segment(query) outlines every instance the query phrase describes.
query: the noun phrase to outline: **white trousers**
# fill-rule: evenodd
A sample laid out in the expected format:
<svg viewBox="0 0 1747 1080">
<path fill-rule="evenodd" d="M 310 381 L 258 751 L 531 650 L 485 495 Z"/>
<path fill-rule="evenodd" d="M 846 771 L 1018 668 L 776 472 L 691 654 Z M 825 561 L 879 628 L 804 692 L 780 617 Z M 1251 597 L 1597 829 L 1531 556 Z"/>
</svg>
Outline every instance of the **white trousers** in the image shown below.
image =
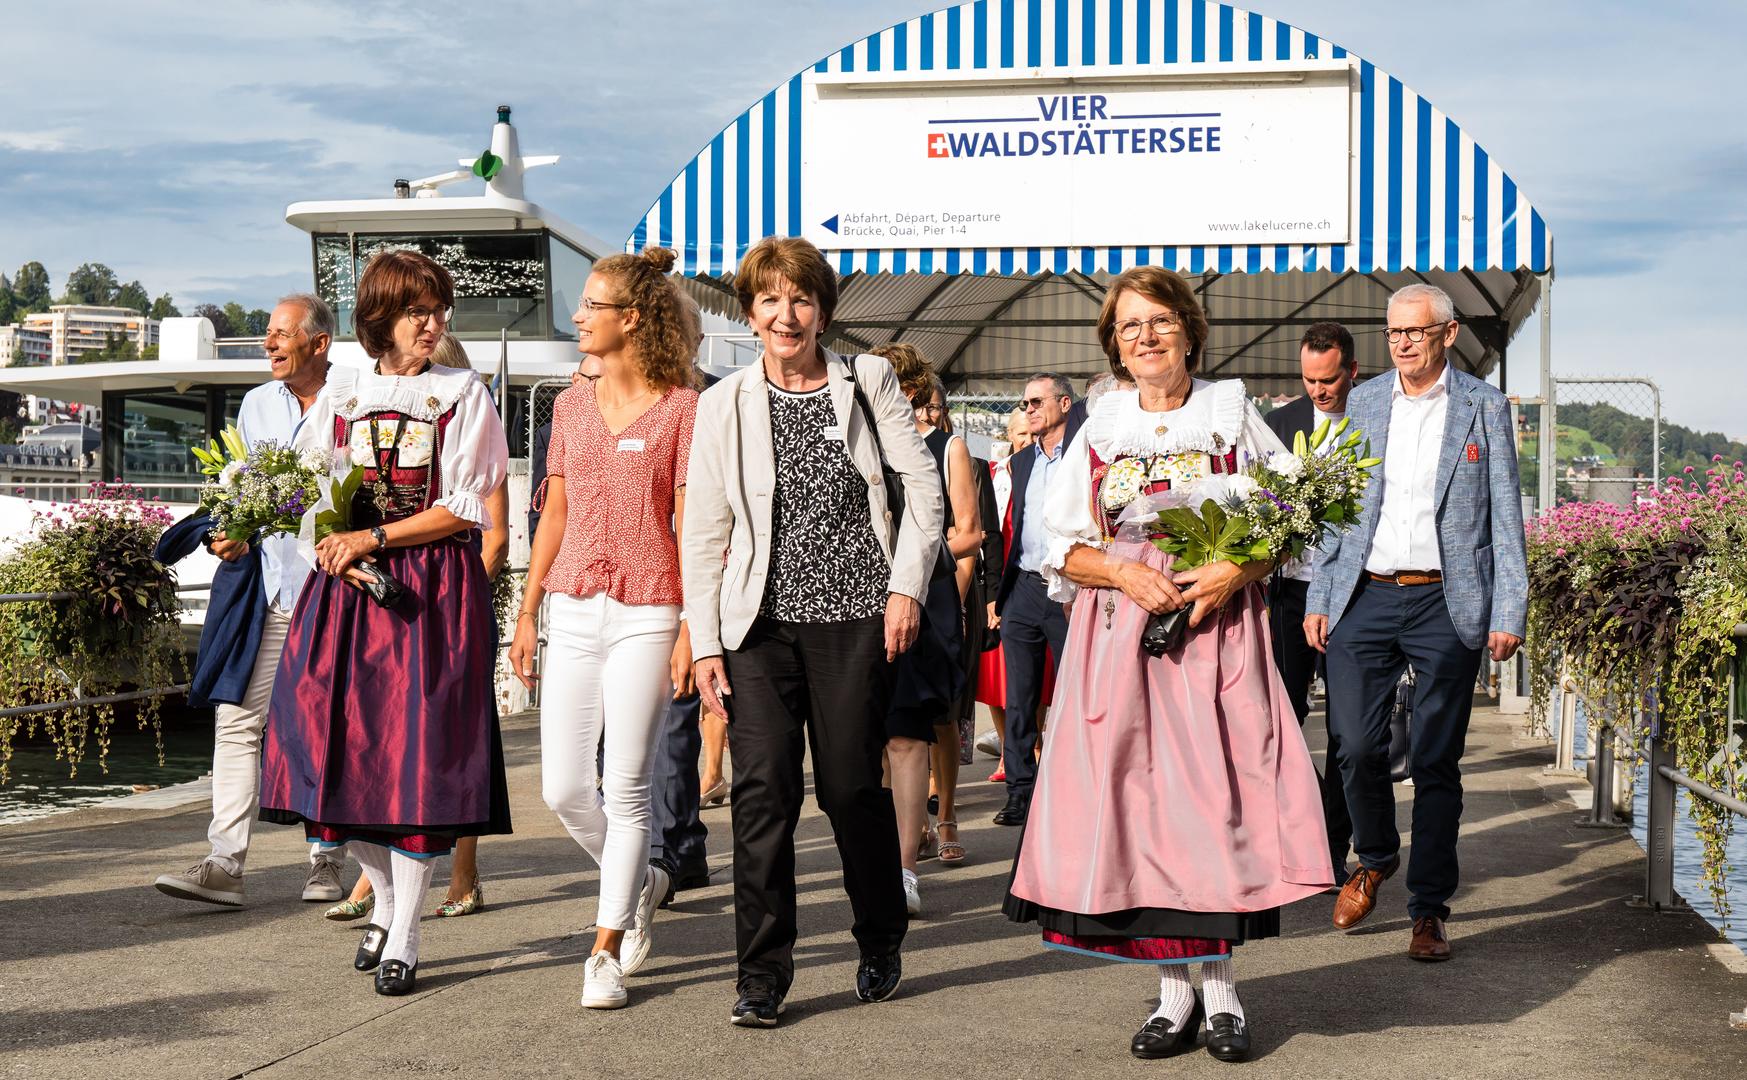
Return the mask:
<svg viewBox="0 0 1747 1080">
<path fill-rule="evenodd" d="M 271 702 L 274 681 L 290 625 L 290 615 L 275 605 L 269 605 L 253 670 L 242 703 L 215 705 L 215 742 L 212 774 L 213 814 L 208 833 L 213 861 L 233 874 L 242 874 L 259 808 L 262 742 L 264 725 Z M 320 861 L 338 861 L 338 852 L 325 852 L 311 844 L 310 858 L 312 865 Z"/>
<path fill-rule="evenodd" d="M 543 798 L 569 832 L 600 867 L 599 929 L 631 929 L 635 905 L 646 876 L 650 850 L 651 782 L 655 749 L 672 694 L 670 659 L 678 633 L 678 605 L 623 605 L 599 593 L 582 598 L 557 593 L 550 597 L 548 643 L 542 666 L 541 733 Z"/>
</svg>

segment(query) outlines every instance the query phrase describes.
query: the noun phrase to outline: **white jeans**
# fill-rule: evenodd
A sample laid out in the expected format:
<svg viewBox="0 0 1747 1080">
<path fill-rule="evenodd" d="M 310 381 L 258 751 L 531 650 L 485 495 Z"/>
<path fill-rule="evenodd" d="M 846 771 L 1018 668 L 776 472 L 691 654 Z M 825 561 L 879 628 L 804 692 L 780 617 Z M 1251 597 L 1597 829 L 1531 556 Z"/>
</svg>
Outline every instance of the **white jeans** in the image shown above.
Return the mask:
<svg viewBox="0 0 1747 1080">
<path fill-rule="evenodd" d="M 271 603 L 263 624 L 259 648 L 242 703 L 215 705 L 215 743 L 212 773 L 213 813 L 208 835 L 212 850 L 211 859 L 233 874 L 242 874 L 259 806 L 262 744 L 264 724 L 271 702 L 274 681 L 290 625 L 290 615 Z M 320 861 L 337 861 L 337 854 L 311 845 L 310 858 L 312 865 Z"/>
<path fill-rule="evenodd" d="M 557 593 L 550 597 L 548 643 L 542 666 L 541 738 L 543 798 L 569 832 L 600 867 L 600 896 L 596 927 L 625 930 L 632 927 L 633 911 L 646 875 L 650 849 L 651 783 L 654 752 L 672 694 L 670 660 L 677 636 L 680 610 L 677 605 L 623 605 L 600 593 L 582 598 Z"/>
</svg>

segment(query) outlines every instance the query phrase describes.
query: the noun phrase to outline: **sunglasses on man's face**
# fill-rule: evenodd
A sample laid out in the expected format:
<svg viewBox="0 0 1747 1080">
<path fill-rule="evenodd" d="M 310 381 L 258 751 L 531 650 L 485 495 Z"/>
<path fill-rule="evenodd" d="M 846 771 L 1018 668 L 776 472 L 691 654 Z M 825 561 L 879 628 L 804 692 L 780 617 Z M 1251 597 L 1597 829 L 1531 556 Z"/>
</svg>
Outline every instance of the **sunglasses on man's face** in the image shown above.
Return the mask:
<svg viewBox="0 0 1747 1080">
<path fill-rule="evenodd" d="M 1058 400 L 1056 397 L 1035 397 L 1023 399 L 1020 403 L 1020 407 L 1023 411 L 1028 412 L 1039 409 L 1047 403 Z"/>
</svg>

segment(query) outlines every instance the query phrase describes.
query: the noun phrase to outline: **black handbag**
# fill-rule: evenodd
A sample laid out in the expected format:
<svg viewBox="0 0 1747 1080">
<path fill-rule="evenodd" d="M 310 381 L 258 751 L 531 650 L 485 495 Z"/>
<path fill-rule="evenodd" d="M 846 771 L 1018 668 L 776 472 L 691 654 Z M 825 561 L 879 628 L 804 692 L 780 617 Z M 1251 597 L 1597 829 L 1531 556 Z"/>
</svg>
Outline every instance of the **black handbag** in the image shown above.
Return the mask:
<svg viewBox="0 0 1747 1080">
<path fill-rule="evenodd" d="M 961 659 L 964 645 L 961 605 L 956 582 L 956 564 L 943 536 L 939 539 L 920 615 L 921 623 L 915 644 L 905 655 L 909 661 L 900 665 L 893 699 L 895 708 L 911 708 L 944 717 L 962 694 L 965 676 Z M 906 488 L 903 476 L 890 467 L 872 408 L 856 380 L 852 360 L 845 359 L 846 378 L 876 447 L 887 497 L 887 506 L 894 516 L 894 547 L 902 530 Z"/>
<path fill-rule="evenodd" d="M 1150 657 L 1161 658 L 1174 651 L 1183 643 L 1188 631 L 1190 607 L 1186 606 L 1169 612 L 1149 615 L 1140 640 L 1141 647 Z"/>
</svg>

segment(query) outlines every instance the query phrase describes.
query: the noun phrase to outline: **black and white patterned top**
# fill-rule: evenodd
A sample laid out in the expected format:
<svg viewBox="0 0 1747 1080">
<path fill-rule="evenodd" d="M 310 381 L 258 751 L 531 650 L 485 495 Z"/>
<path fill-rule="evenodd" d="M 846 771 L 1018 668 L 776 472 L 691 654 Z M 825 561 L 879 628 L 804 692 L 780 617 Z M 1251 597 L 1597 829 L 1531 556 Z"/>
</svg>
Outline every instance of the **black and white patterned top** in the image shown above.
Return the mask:
<svg viewBox="0 0 1747 1080">
<path fill-rule="evenodd" d="M 873 531 L 867 482 L 850 459 L 843 438 L 827 439 L 826 429 L 838 426 L 829 388 L 794 394 L 769 386 L 776 483 L 772 512 L 773 537 L 761 615 L 778 620 L 808 623 L 838 622 L 883 614 L 889 587 L 890 567 Z"/>
</svg>

